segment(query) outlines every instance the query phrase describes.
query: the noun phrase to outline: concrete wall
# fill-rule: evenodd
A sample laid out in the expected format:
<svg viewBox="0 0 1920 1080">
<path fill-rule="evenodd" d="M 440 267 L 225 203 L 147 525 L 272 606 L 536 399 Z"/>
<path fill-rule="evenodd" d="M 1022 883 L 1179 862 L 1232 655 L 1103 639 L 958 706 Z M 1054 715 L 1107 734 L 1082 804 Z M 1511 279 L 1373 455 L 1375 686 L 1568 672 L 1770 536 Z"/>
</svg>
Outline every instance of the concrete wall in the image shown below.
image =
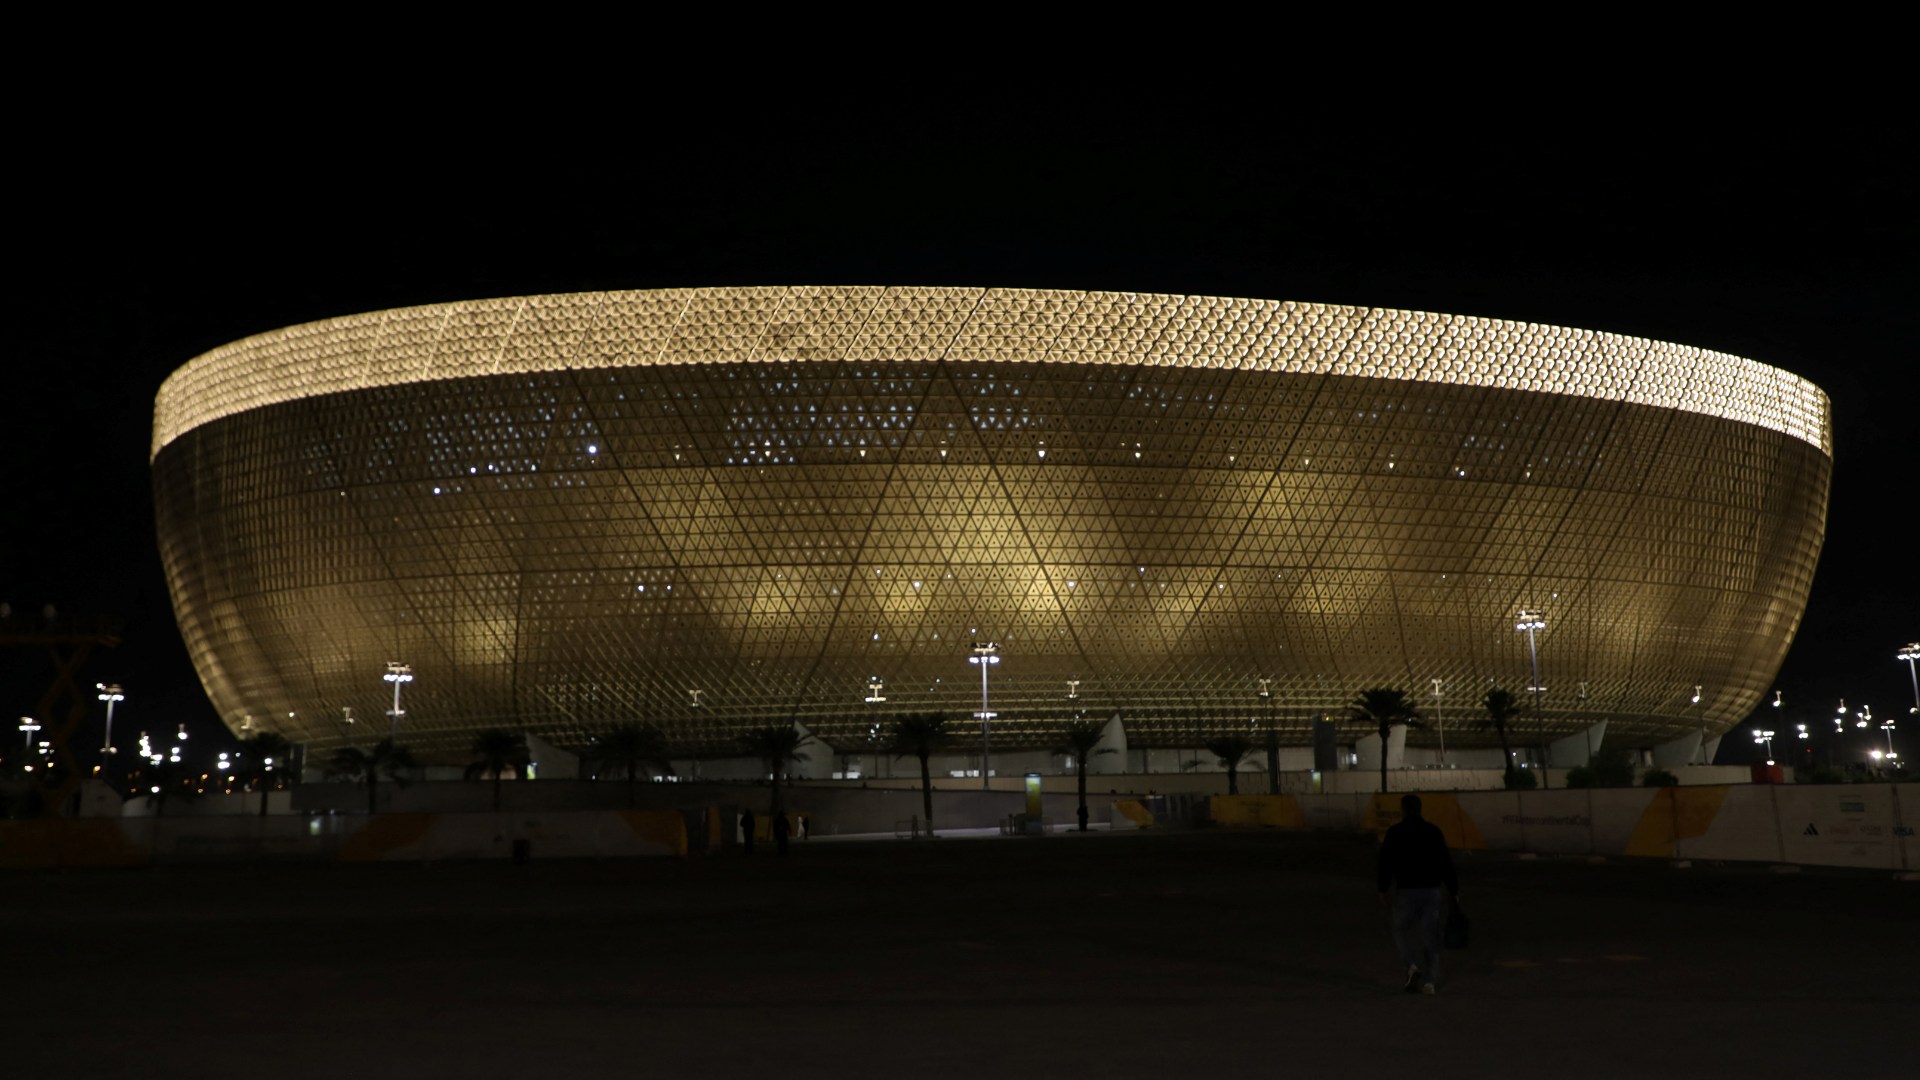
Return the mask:
<svg viewBox="0 0 1920 1080">
<path fill-rule="evenodd" d="M 1748 785 L 1659 788 L 1423 793 L 1424 813 L 1447 833 L 1450 845 L 1458 849 L 1788 863 L 1905 871 L 1920 868 L 1920 845 L 1912 822 L 1920 818 L 1920 787 L 1909 785 Z M 1398 794 L 1338 793 L 1212 798 L 1209 816 L 1221 824 L 1381 831 L 1399 818 Z"/>
<path fill-rule="evenodd" d="M 686 854 L 690 844 L 684 816 L 675 811 L 579 812 L 553 815 L 501 814 L 433 814 L 230 816 L 44 820 L 0 823 L 0 868 L 137 865 L 262 860 L 331 861 L 408 861 L 518 857 L 630 857 Z"/>
</svg>

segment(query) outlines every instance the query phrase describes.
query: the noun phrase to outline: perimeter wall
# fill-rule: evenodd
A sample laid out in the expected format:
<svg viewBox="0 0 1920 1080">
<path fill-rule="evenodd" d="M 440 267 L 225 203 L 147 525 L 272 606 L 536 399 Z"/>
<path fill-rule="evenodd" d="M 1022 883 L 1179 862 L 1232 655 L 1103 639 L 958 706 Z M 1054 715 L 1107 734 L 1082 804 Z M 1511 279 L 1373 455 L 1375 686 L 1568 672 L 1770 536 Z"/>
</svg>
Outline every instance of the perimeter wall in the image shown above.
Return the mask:
<svg viewBox="0 0 1920 1080">
<path fill-rule="evenodd" d="M 1920 868 L 1920 847 L 1912 824 L 1920 815 L 1920 788 L 1888 784 L 1750 785 L 1497 792 L 1423 793 L 1424 815 L 1441 827 L 1454 849 L 1769 862 L 1895 870 Z M 1336 794 L 1320 795 L 1214 796 L 1209 802 L 1209 819 L 1220 825 L 1382 831 L 1401 817 L 1398 794 Z"/>
</svg>

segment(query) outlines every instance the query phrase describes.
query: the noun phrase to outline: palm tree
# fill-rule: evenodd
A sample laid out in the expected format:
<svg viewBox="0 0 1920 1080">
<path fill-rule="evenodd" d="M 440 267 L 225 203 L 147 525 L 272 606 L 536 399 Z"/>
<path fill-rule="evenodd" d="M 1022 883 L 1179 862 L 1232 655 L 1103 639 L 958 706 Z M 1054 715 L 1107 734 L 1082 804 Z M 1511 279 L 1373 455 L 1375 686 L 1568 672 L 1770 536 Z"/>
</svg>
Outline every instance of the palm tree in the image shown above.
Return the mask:
<svg viewBox="0 0 1920 1080">
<path fill-rule="evenodd" d="M 743 737 L 743 743 L 766 767 L 772 778 L 772 787 L 769 810 L 769 816 L 777 814 L 781 807 L 779 791 L 781 776 L 790 764 L 807 761 L 810 756 L 801 749 L 814 741 L 811 735 L 803 734 L 794 722 L 783 725 L 774 725 L 754 730 Z"/>
<path fill-rule="evenodd" d="M 923 810 L 929 836 L 933 835 L 933 820 L 929 760 L 931 755 L 943 747 L 952 734 L 947 726 L 947 718 L 939 712 L 903 715 L 893 723 L 891 732 L 893 753 L 897 756 L 914 756 L 919 760 L 922 783 Z"/>
<path fill-rule="evenodd" d="M 493 782 L 492 809 L 497 813 L 501 807 L 501 786 L 503 775 L 510 771 L 518 778 L 522 778 L 531 760 L 524 736 L 504 729 L 490 729 L 478 732 L 470 749 L 475 759 L 465 770 L 466 779 L 490 776 Z"/>
<path fill-rule="evenodd" d="M 246 764 L 246 771 L 261 794 L 260 816 L 266 816 L 268 809 L 268 798 L 276 780 L 289 774 L 287 770 L 291 748 L 290 741 L 278 733 L 260 732 L 240 740 L 242 759 Z"/>
<path fill-rule="evenodd" d="M 1381 752 L 1381 790 L 1384 794 L 1388 789 L 1387 749 L 1392 727 L 1399 723 L 1411 727 L 1422 727 L 1419 713 L 1407 702 L 1405 692 L 1397 689 L 1378 687 L 1365 690 L 1353 702 L 1351 719 L 1376 725 L 1382 741 Z"/>
<path fill-rule="evenodd" d="M 1226 736 L 1214 739 L 1207 743 L 1205 748 L 1219 759 L 1221 765 L 1228 772 L 1229 788 L 1228 795 L 1237 795 L 1237 771 L 1240 765 L 1253 750 L 1252 743 L 1244 737 L 1236 736 Z"/>
<path fill-rule="evenodd" d="M 419 762 L 406 747 L 398 745 L 393 738 L 389 737 L 379 741 L 370 751 L 350 746 L 336 751 L 331 760 L 330 775 L 364 784 L 367 788 L 369 814 L 377 813 L 377 786 L 382 775 L 400 786 L 405 786 L 411 774 L 419 768 Z"/>
<path fill-rule="evenodd" d="M 1524 711 L 1510 692 L 1498 687 L 1487 691 L 1483 704 L 1486 716 L 1476 726 L 1482 730 L 1492 729 L 1499 741 L 1502 749 L 1505 788 L 1511 789 L 1515 787 L 1516 777 L 1510 745 L 1508 724 Z"/>
<path fill-rule="evenodd" d="M 1071 722 L 1063 732 L 1064 743 L 1059 752 L 1073 755 L 1077 775 L 1078 797 L 1077 817 L 1080 831 L 1088 831 L 1087 791 L 1087 780 L 1089 760 L 1093 755 L 1115 753 L 1114 747 L 1097 747 L 1106 726 L 1099 721 L 1082 721 Z"/>
<path fill-rule="evenodd" d="M 589 751 L 590 757 L 607 767 L 624 770 L 627 780 L 627 799 L 629 810 L 635 805 L 635 789 L 639 772 L 643 766 L 652 765 L 663 775 L 670 776 L 674 774 L 669 759 L 669 745 L 664 733 L 654 725 L 638 722 L 619 724 L 598 738 Z"/>
</svg>

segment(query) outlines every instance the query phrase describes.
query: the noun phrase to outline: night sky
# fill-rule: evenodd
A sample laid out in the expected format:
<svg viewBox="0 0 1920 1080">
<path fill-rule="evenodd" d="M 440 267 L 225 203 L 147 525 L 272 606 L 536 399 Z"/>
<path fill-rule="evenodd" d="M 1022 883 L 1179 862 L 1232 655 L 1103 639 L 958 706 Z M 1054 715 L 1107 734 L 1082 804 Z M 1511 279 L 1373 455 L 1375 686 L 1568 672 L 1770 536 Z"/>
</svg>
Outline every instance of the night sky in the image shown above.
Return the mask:
<svg viewBox="0 0 1920 1080">
<path fill-rule="evenodd" d="M 1915 209 L 1913 124 L 1905 118 L 1855 110 L 1838 122 L 1816 106 L 1627 114 L 1596 107 L 1558 118 L 1553 138 L 1481 104 L 1434 103 L 1378 124 L 1296 109 L 1180 102 L 1118 110 L 949 95 L 935 101 L 797 100 L 771 110 L 690 112 L 676 105 L 466 111 L 441 101 L 431 123 L 348 114 L 346 104 L 307 99 L 266 127 L 232 99 L 142 102 L 77 134 L 52 119 L 29 121 L 21 136 L 36 162 L 15 225 L 6 325 L 0 596 L 17 610 L 120 618 L 125 640 L 81 674 L 128 688 L 115 730 L 218 729 L 174 626 L 155 546 L 147 454 L 153 397 L 166 375 L 205 349 L 287 324 L 400 305 L 551 291 L 775 284 L 954 285 L 1197 293 L 1431 310 L 1614 331 L 1737 353 L 1809 377 L 1834 399 L 1836 463 L 1827 537 L 1807 616 L 1777 683 L 1790 705 L 1776 727 L 1827 718 L 1841 699 L 1898 716 L 1912 703 L 1906 668 L 1892 654 L 1920 636 L 1920 585 L 1914 557 L 1916 297 L 1920 297 L 1920 211 Z M 0 658 L 0 710 L 29 712 L 44 680 L 44 658 L 27 652 Z M 1719 760 L 1748 761 L 1755 748 L 1735 732 Z"/>
</svg>

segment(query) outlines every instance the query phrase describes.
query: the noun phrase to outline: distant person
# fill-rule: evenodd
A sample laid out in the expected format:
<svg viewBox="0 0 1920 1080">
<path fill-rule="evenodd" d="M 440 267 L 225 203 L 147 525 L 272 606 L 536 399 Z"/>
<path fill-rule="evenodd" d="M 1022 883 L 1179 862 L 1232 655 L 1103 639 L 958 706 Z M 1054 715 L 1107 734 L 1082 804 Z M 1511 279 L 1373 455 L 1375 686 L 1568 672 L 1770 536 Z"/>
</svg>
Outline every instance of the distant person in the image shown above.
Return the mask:
<svg viewBox="0 0 1920 1080">
<path fill-rule="evenodd" d="M 810 837 L 810 822 L 809 815 L 803 813 L 798 815 L 797 819 L 800 839 L 805 840 Z"/>
<path fill-rule="evenodd" d="M 1387 830 L 1379 851 L 1377 881 L 1381 905 L 1390 908 L 1393 938 L 1401 960 L 1407 965 L 1405 992 L 1435 995 L 1446 917 L 1459 889 L 1454 869 L 1442 830 L 1423 818 L 1420 797 L 1410 794 L 1401 798 L 1402 819 Z"/>
<path fill-rule="evenodd" d="M 742 835 L 742 842 L 743 854 L 751 855 L 753 851 L 755 826 L 755 819 L 750 809 L 743 809 L 740 815 L 740 824 Z"/>
<path fill-rule="evenodd" d="M 777 855 L 783 857 L 787 855 L 789 839 L 791 828 L 787 814 L 783 810 L 777 812 L 772 821 L 771 829 L 776 848 Z"/>
</svg>

